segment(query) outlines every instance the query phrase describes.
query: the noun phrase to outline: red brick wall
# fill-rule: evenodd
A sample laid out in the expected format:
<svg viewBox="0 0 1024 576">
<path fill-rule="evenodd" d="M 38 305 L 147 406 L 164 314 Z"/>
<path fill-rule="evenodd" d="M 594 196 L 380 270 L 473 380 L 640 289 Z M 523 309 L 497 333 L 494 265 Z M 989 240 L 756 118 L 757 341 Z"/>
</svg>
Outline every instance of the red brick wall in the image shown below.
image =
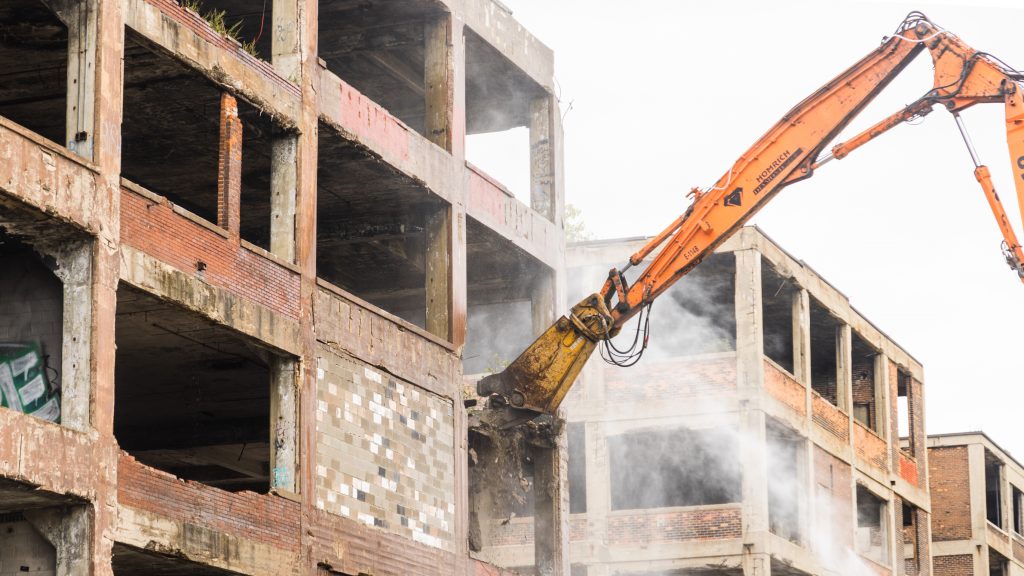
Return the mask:
<svg viewBox="0 0 1024 576">
<path fill-rule="evenodd" d="M 245 492 L 233 493 L 194 482 L 184 481 L 164 472 L 150 468 L 138 462 L 128 454 L 121 453 L 118 464 L 118 502 L 122 505 L 149 512 L 176 521 L 198 525 L 227 534 L 271 545 L 281 549 L 296 552 L 300 549 L 300 505 L 296 502 L 275 496 Z"/>
<path fill-rule="evenodd" d="M 831 532 L 832 544 L 838 549 L 853 548 L 853 531 L 849 528 L 853 526 L 855 520 L 852 515 L 853 495 L 851 486 L 852 472 L 850 466 L 819 447 L 815 446 L 814 451 L 814 459 L 815 497 L 827 496 L 830 501 L 831 509 L 825 513 L 830 514 L 833 527 Z M 818 505 L 825 504 L 819 501 Z"/>
<path fill-rule="evenodd" d="M 607 542 L 612 545 L 635 544 L 643 544 L 655 542 L 675 542 L 696 539 L 704 540 L 713 539 L 740 538 L 742 533 L 741 508 L 733 506 L 728 508 L 702 508 L 691 510 L 676 510 L 647 513 L 626 514 L 622 515 L 616 514 L 608 517 Z"/>
<path fill-rule="evenodd" d="M 820 427 L 845 443 L 849 441 L 849 418 L 836 407 L 815 392 L 812 395 L 812 417 L 814 422 Z"/>
<path fill-rule="evenodd" d="M 198 260 L 207 264 L 201 278 L 209 284 L 250 300 L 292 319 L 298 319 L 299 275 L 290 269 L 240 246 L 211 230 L 176 213 L 168 201 L 156 203 L 127 189 L 121 189 L 121 239 L 123 243 L 140 250 L 177 269 L 189 274 L 196 274 Z"/>
<path fill-rule="evenodd" d="M 933 561 L 933 572 L 934 576 L 973 576 L 973 557 L 970 555 L 954 555 L 950 556 L 936 556 Z"/>
<path fill-rule="evenodd" d="M 769 359 L 764 360 L 764 386 L 768 394 L 796 411 L 800 415 L 806 415 L 805 388 L 798 382 L 778 368 Z"/>
<path fill-rule="evenodd" d="M 946 541 L 967 539 L 971 538 L 971 514 L 968 467 L 968 452 L 965 446 L 932 448 L 928 452 L 928 466 L 931 477 L 930 484 L 932 507 L 932 541 Z"/>
<path fill-rule="evenodd" d="M 854 446 L 856 454 L 874 466 L 881 470 L 886 470 L 889 459 L 886 442 L 858 421 L 854 422 Z"/>
<path fill-rule="evenodd" d="M 690 398 L 709 398 L 734 393 L 736 386 L 736 362 L 734 354 L 711 358 L 687 358 L 645 361 L 633 367 L 624 369 L 608 368 L 604 370 L 607 401 L 610 405 L 617 402 L 668 402 Z"/>
</svg>

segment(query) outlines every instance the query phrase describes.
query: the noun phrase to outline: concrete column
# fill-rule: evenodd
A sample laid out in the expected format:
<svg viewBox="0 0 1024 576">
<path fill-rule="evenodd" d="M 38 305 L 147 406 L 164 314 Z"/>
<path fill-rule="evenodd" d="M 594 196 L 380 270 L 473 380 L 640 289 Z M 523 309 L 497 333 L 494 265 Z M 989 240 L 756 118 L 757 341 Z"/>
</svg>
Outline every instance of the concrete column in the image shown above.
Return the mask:
<svg viewBox="0 0 1024 576">
<path fill-rule="evenodd" d="M 810 391 L 811 358 L 810 353 L 810 297 L 807 289 L 801 289 L 793 296 L 792 319 L 793 361 L 794 377 Z"/>
<path fill-rule="evenodd" d="M 271 194 L 270 252 L 290 263 L 295 261 L 297 172 L 297 157 L 298 139 L 292 135 L 286 135 L 275 139 L 272 145 Z"/>
<path fill-rule="evenodd" d="M 898 432 L 889 433 L 899 426 L 892 416 L 895 410 L 895 397 L 890 395 L 889 360 L 884 354 L 880 353 L 875 356 L 873 368 L 874 373 L 875 409 L 877 424 L 877 433 L 886 440 L 888 457 L 887 462 L 890 470 L 897 470 L 899 445 Z M 896 456 L 895 463 L 893 456 Z"/>
<path fill-rule="evenodd" d="M 424 34 L 424 54 L 425 62 L 424 75 L 425 119 L 425 132 L 428 139 L 451 153 L 453 144 L 455 81 L 455 67 L 452 14 L 446 12 L 425 23 Z"/>
<path fill-rule="evenodd" d="M 55 272 L 63 284 L 63 331 L 61 373 L 61 422 L 64 426 L 84 432 L 90 429 L 91 366 L 92 352 L 90 344 L 93 322 L 93 242 L 85 241 L 64 248 L 56 256 L 58 267 Z"/>
<path fill-rule="evenodd" d="M 426 241 L 425 269 L 426 283 L 426 330 L 445 340 L 450 340 L 452 336 L 452 277 L 451 254 L 453 242 L 452 234 L 453 230 L 452 220 L 453 212 L 451 205 L 447 205 L 436 208 L 427 218 L 425 227 Z"/>
<path fill-rule="evenodd" d="M 296 386 L 297 364 L 293 358 L 288 357 L 272 356 L 270 365 L 271 391 L 271 428 L 272 433 L 270 450 L 271 470 L 271 490 L 298 493 L 301 487 L 297 484 L 296 469 L 298 462 L 298 391 Z"/>
<path fill-rule="evenodd" d="M 232 238 L 238 238 L 240 231 L 240 209 L 242 158 L 242 124 L 238 116 L 237 103 L 234 97 L 224 92 L 221 99 L 218 180 L 217 225 L 229 232 Z"/>
<path fill-rule="evenodd" d="M 68 29 L 67 95 L 66 116 L 66 133 L 65 146 L 74 153 L 89 160 L 93 160 L 98 117 L 97 112 L 97 61 L 100 31 L 100 10 L 96 0 L 42 0 L 53 11 Z"/>
<path fill-rule="evenodd" d="M 81 576 L 90 574 L 91 557 L 88 543 L 91 539 L 93 519 L 88 506 L 81 505 L 65 508 L 50 508 L 24 511 L 25 519 L 54 547 L 56 554 L 56 565 L 55 576 Z"/>
<path fill-rule="evenodd" d="M 451 254 L 451 340 L 460 355 L 465 342 L 468 300 L 467 275 L 467 231 L 468 176 L 465 170 L 466 96 L 466 63 L 465 26 L 462 20 L 453 15 L 449 22 L 451 87 L 450 146 L 455 173 L 452 181 L 462 183 L 453 193 L 452 211 L 453 235 Z"/>
<path fill-rule="evenodd" d="M 853 404 L 852 399 L 852 333 L 850 325 L 842 324 L 839 330 L 836 353 L 837 365 L 837 399 L 840 408 L 850 414 L 851 430 L 850 438 L 852 443 L 852 425 L 853 419 L 852 408 Z"/>
<path fill-rule="evenodd" d="M 970 489 L 970 510 L 972 531 L 971 542 L 975 547 L 974 568 L 974 574 L 988 574 L 988 549 L 986 540 L 987 528 L 985 483 L 985 448 L 980 444 L 971 444 L 967 446 L 968 474 L 968 485 Z"/>
<path fill-rule="evenodd" d="M 555 301 L 556 297 L 554 271 L 545 268 L 536 275 L 536 280 L 531 287 L 532 328 L 535 337 L 540 335 L 556 321 L 556 310 Z"/>
<path fill-rule="evenodd" d="M 754 250 L 743 250 L 735 252 L 736 274 L 735 297 L 737 339 L 736 344 L 738 386 L 741 398 L 751 398 L 757 396 L 763 385 L 764 377 L 764 361 L 763 318 L 761 302 L 761 254 Z"/>
<path fill-rule="evenodd" d="M 301 71 L 301 56 L 299 38 L 300 27 L 299 12 L 300 0 L 272 0 L 272 63 L 279 73 L 293 82 L 299 83 Z"/>
<path fill-rule="evenodd" d="M 537 447 L 533 448 L 535 497 L 534 518 L 534 560 L 538 576 L 570 576 L 569 545 L 569 526 L 568 469 L 566 427 L 563 426 L 553 447 Z"/>
<path fill-rule="evenodd" d="M 546 94 L 533 99 L 531 103 L 531 112 L 529 129 L 530 145 L 530 164 L 531 186 L 530 198 L 531 208 L 553 222 L 556 222 L 556 193 L 553 130 L 553 115 L 558 113 L 557 103 L 552 95 Z"/>
<path fill-rule="evenodd" d="M 608 515 L 611 510 L 611 500 L 610 473 L 607 444 L 607 433 L 605 423 L 600 421 L 590 421 L 585 424 L 586 434 L 586 457 L 585 478 L 587 490 L 587 522 L 588 526 L 587 539 L 596 546 L 602 546 L 606 538 Z"/>
</svg>

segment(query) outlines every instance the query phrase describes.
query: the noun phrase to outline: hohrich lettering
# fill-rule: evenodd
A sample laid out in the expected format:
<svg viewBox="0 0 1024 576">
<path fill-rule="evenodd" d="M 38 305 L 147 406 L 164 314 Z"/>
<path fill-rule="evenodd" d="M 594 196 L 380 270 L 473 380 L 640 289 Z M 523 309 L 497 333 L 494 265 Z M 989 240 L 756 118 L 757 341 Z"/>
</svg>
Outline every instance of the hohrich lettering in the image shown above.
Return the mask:
<svg viewBox="0 0 1024 576">
<path fill-rule="evenodd" d="M 800 155 L 801 149 L 798 149 L 792 153 L 788 150 L 784 151 L 769 165 L 757 175 L 756 179 L 757 185 L 753 192 L 756 196 L 772 182 Z"/>
</svg>

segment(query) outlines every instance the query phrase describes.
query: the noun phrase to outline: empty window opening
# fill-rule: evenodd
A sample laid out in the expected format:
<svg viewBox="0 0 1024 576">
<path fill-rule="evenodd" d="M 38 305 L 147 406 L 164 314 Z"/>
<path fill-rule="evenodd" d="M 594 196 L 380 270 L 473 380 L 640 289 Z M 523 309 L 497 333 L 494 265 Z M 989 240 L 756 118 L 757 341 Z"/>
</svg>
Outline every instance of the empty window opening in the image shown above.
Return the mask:
<svg viewBox="0 0 1024 576">
<path fill-rule="evenodd" d="M 916 438 L 914 416 L 914 407 L 915 399 L 913 395 L 913 384 L 911 375 L 902 369 L 897 369 L 897 418 L 898 434 L 901 439 L 901 449 L 911 456 L 915 455 L 915 444 Z"/>
<path fill-rule="evenodd" d="M 739 502 L 741 494 L 741 469 L 738 454 L 739 443 L 735 434 L 725 429 L 696 430 L 679 428 L 670 430 L 654 430 L 631 432 L 607 438 L 608 447 L 612 506 L 613 510 L 725 504 Z"/>
<path fill-rule="evenodd" d="M 434 231 L 438 228 L 431 224 L 448 212 L 448 204 L 418 183 L 371 156 L 324 122 L 319 131 L 317 226 L 317 256 L 318 276 L 391 313 L 422 328 L 426 328 L 426 292 L 428 247 L 442 239 Z M 430 267 L 443 272 L 446 266 Z M 448 252 L 441 250 L 440 254 L 446 258 Z"/>
<path fill-rule="evenodd" d="M 330 71 L 360 92 L 383 107 L 414 130 L 429 137 L 425 129 L 427 86 L 427 24 L 442 23 L 448 17 L 442 4 L 431 0 L 367 0 L 356 3 L 346 0 L 320 0 L 318 16 L 318 54 Z M 444 58 L 444 54 L 432 53 L 435 58 Z"/>
<path fill-rule="evenodd" d="M 66 141 L 67 90 L 69 37 L 66 25 L 39 0 L 4 0 L 0 9 L 0 61 L 2 65 L 4 81 L 0 85 L 0 115 L 62 146 Z"/>
<path fill-rule="evenodd" d="M 803 442 L 790 430 L 778 422 L 770 421 L 767 428 L 767 452 L 768 476 L 771 480 L 768 485 L 769 526 L 771 533 L 794 542 L 800 542 L 802 538 L 800 515 L 801 482 L 800 465 L 800 452 Z"/>
<path fill-rule="evenodd" d="M 1011 486 L 1012 497 L 1013 529 L 1015 533 L 1024 535 L 1024 494 L 1015 486 Z"/>
<path fill-rule="evenodd" d="M 764 352 L 767 357 L 791 374 L 795 374 L 794 359 L 794 321 L 793 310 L 794 304 L 800 293 L 799 288 L 792 279 L 781 277 L 768 260 L 762 259 L 761 275 Z"/>
<path fill-rule="evenodd" d="M 463 354 L 464 374 L 476 374 L 499 372 L 515 359 L 554 318 L 555 296 L 550 269 L 488 227 L 472 218 L 468 218 L 466 239 L 467 263 L 467 298 L 468 302 L 467 341 Z M 535 300 L 538 314 L 544 317 L 543 321 L 534 319 Z M 540 313 L 544 306 L 548 307 L 548 317 Z"/>
<path fill-rule="evenodd" d="M 237 231 L 242 238 L 266 249 L 270 247 L 271 205 L 271 184 L 275 170 L 293 172 L 295 167 L 286 165 L 289 159 L 274 159 L 274 148 L 295 137 L 276 125 L 269 116 L 242 99 L 229 96 L 218 86 L 165 53 L 130 29 L 126 33 L 124 68 L 124 108 L 122 130 L 122 174 L 126 179 L 162 196 L 198 216 L 231 231 Z M 230 136 L 241 125 L 241 138 Z M 238 120 L 223 120 L 224 115 L 234 116 L 236 111 Z M 221 178 L 221 171 L 239 176 Z"/>
<path fill-rule="evenodd" d="M 115 435 L 121 447 L 140 462 L 186 479 L 233 491 L 267 492 L 271 486 L 271 470 L 274 469 L 274 486 L 288 486 L 295 469 L 283 459 L 276 468 L 271 462 L 271 403 L 276 401 L 277 387 L 294 386 L 290 362 L 239 333 L 123 284 L 117 293 Z M 277 433 L 285 429 L 280 426 L 294 426 L 294 418 L 281 411 L 284 421 L 275 424 Z M 295 454 L 286 447 L 278 447 L 277 454 Z M 279 433 L 275 438 L 289 438 Z"/>
<path fill-rule="evenodd" d="M 880 564 L 888 564 L 888 517 L 886 501 L 876 496 L 865 487 L 858 485 L 856 491 L 857 524 L 855 545 L 858 553 Z"/>
<path fill-rule="evenodd" d="M 43 258 L 29 245 L 6 233 L 0 228 L 0 328 L 0 406 L 55 422 L 60 422 L 60 378 L 62 369 L 63 323 L 64 294 L 62 281 L 53 273 L 56 265 L 52 258 Z"/>
<path fill-rule="evenodd" d="M 550 100 L 544 89 L 480 36 L 466 29 L 466 120 L 467 124 L 466 157 L 469 162 L 501 183 L 507 191 L 522 202 L 547 215 L 549 199 L 542 192 L 546 172 L 550 171 L 552 113 Z M 535 176 L 539 187 L 535 189 L 532 181 Z"/>
<path fill-rule="evenodd" d="M 816 300 L 811 297 L 810 306 L 811 373 L 812 389 L 825 399 L 834 405 L 839 406 L 838 387 L 838 345 L 841 323 L 829 313 L 827 309 Z"/>
<path fill-rule="evenodd" d="M 568 425 L 567 437 L 568 445 L 568 482 L 570 501 L 570 514 L 586 513 L 587 509 L 586 465 L 587 461 L 586 442 L 586 425 L 582 422 L 573 422 Z"/>
<path fill-rule="evenodd" d="M 0 574 L 11 575 L 22 574 L 48 576 L 56 575 L 57 563 L 57 555 L 55 547 L 29 522 L 21 512 L 0 513 Z"/>
<path fill-rule="evenodd" d="M 654 307 L 655 311 L 651 319 L 651 333 L 647 359 L 668 358 L 735 351 L 736 342 L 735 291 L 735 257 L 731 254 L 712 254 L 660 297 Z M 621 331 L 632 339 L 633 323 Z M 600 286 L 601 281 L 596 281 L 594 287 Z"/>
<path fill-rule="evenodd" d="M 989 548 L 989 576 L 1009 576 L 1009 560 L 991 548 Z"/>
<path fill-rule="evenodd" d="M 852 332 L 852 362 L 851 366 L 853 403 L 854 408 L 853 413 L 855 419 L 865 426 L 881 435 L 882 429 L 881 422 L 883 416 L 878 409 L 879 389 L 875 367 L 875 363 L 879 352 L 855 332 Z"/>
<path fill-rule="evenodd" d="M 273 15 L 274 0 L 255 2 L 251 0 L 194 0 L 180 3 L 184 5 L 197 4 L 198 8 L 197 12 L 218 33 L 237 42 L 242 50 L 255 57 L 270 62 L 272 52 L 272 37 L 274 28 Z"/>
<path fill-rule="evenodd" d="M 986 504 L 986 517 L 988 521 L 999 528 L 1004 529 L 1002 510 L 1002 476 L 1003 464 L 990 452 L 986 449 L 985 454 L 985 482 Z"/>
<path fill-rule="evenodd" d="M 191 561 L 172 554 L 164 554 L 115 542 L 112 549 L 111 564 L 114 576 L 149 576 L 158 574 L 162 576 L 233 576 L 241 573 L 234 572 Z"/>
<path fill-rule="evenodd" d="M 918 550 L 919 544 L 919 537 L 918 524 L 919 520 L 918 509 L 909 503 L 902 501 L 900 508 L 902 521 L 902 542 L 904 570 L 905 574 L 912 576 L 920 573 L 919 558 Z"/>
</svg>

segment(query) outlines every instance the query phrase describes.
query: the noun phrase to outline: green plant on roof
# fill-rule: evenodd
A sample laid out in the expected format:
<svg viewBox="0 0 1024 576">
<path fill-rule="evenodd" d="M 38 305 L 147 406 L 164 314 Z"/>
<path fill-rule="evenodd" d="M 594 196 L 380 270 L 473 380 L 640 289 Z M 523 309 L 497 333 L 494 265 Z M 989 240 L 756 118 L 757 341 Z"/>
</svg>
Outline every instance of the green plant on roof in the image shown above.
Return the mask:
<svg viewBox="0 0 1024 576">
<path fill-rule="evenodd" d="M 226 11 L 214 9 L 203 13 L 202 0 L 179 0 L 182 7 L 199 15 L 207 22 L 214 31 L 223 36 L 234 40 L 238 42 L 243 50 L 255 57 L 259 57 L 256 48 L 256 43 L 255 39 L 247 41 L 242 40 L 241 35 L 243 25 L 243 21 L 239 20 L 233 24 L 228 24 Z"/>
</svg>

